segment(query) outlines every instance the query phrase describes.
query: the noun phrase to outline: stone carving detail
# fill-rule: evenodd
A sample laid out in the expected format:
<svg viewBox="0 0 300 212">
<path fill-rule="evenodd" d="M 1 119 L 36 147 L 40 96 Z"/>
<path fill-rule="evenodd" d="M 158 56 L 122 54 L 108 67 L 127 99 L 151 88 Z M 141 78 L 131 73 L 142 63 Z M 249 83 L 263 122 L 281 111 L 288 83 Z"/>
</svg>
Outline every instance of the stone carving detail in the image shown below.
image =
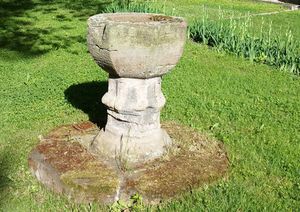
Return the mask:
<svg viewBox="0 0 300 212">
<path fill-rule="evenodd" d="M 145 79 L 110 78 L 108 92 L 103 96 L 102 101 L 108 108 L 108 119 L 106 129 L 112 132 L 116 132 L 120 134 L 129 134 L 136 137 L 142 137 L 153 133 L 151 132 L 160 128 L 160 111 L 165 103 L 165 99 L 161 91 L 161 80 L 160 76 L 155 78 Z"/>
</svg>

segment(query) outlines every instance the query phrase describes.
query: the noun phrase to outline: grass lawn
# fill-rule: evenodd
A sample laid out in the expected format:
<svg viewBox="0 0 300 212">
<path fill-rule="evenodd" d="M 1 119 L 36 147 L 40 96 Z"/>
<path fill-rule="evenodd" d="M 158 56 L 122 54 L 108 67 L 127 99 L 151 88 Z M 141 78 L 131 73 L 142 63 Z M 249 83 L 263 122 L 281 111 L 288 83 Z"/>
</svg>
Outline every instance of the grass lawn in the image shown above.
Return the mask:
<svg viewBox="0 0 300 212">
<path fill-rule="evenodd" d="M 278 34 L 282 34 L 284 37 L 286 32 L 290 29 L 296 40 L 297 39 L 300 43 L 300 29 L 299 25 L 300 21 L 300 9 L 295 11 L 284 12 L 272 15 L 266 16 L 260 16 L 252 17 L 253 23 L 254 28 L 255 26 L 256 32 L 260 32 L 260 27 L 262 22 L 265 22 L 265 26 L 270 25 L 268 24 L 272 23 L 272 27 L 273 33 Z"/>
<path fill-rule="evenodd" d="M 286 9 L 278 5 L 263 3 L 257 3 L 257 1 L 247 0 L 189 0 L 185 0 L 183 5 L 182 0 L 168 0 L 164 1 L 155 1 L 160 7 L 158 8 L 166 8 L 166 11 L 170 13 L 173 11 L 174 15 L 178 15 L 183 16 L 190 21 L 196 18 L 202 17 L 204 13 L 203 12 L 203 8 L 207 14 L 212 18 L 217 18 L 220 8 L 225 14 L 225 16 L 229 17 L 234 14 L 236 15 L 247 14 L 253 14 L 269 12 L 282 11 Z"/>
<path fill-rule="evenodd" d="M 204 133 L 212 135 L 224 142 L 228 152 L 231 166 L 227 178 L 212 185 L 204 187 L 184 195 L 177 200 L 148 209 L 167 211 L 238 211 L 297 211 L 300 207 L 300 124 L 300 78 L 290 74 L 279 72 L 265 65 L 253 64 L 245 60 L 211 50 L 206 46 L 187 41 L 183 57 L 177 67 L 163 79 L 163 92 L 168 102 L 162 112 L 162 120 L 173 120 L 192 127 Z M 88 16 L 102 11 L 106 4 L 98 0 L 78 1 L 6 1 L 0 1 L 0 153 L 0 211 L 7 211 L 87 211 L 108 210 L 99 204 L 78 205 L 45 189 L 29 172 L 27 165 L 27 158 L 30 151 L 38 141 L 38 135 L 45 134 L 55 126 L 90 119 L 94 121 L 105 114 L 100 100 L 106 89 L 107 75 L 99 69 L 87 51 L 85 40 L 86 30 L 86 20 Z M 216 1 L 193 0 L 185 1 L 166 1 L 166 5 L 175 5 L 176 13 L 186 17 L 190 20 L 195 16 L 202 16 L 196 6 L 207 5 L 212 11 L 217 10 L 220 1 L 222 8 L 237 12 L 252 13 L 283 10 L 279 6 L 262 4 L 251 1 L 226 0 Z M 289 12 L 267 17 L 283 24 L 295 26 L 300 16 L 299 12 Z"/>
</svg>

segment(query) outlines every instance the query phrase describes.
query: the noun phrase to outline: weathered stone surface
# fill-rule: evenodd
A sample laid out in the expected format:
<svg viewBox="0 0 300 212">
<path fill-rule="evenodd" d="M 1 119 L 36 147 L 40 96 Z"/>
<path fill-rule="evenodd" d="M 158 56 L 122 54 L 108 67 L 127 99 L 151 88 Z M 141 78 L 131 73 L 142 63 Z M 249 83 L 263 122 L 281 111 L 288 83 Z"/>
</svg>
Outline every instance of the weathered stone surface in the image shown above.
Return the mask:
<svg viewBox="0 0 300 212">
<path fill-rule="evenodd" d="M 141 160 L 153 159 L 162 155 L 167 147 L 171 144 L 171 140 L 166 132 L 160 128 L 160 111 L 165 103 L 165 99 L 161 91 L 161 77 L 154 77 L 156 78 L 144 79 L 116 78 L 110 78 L 108 92 L 103 96 L 102 101 L 108 108 L 107 112 L 108 114 L 107 123 L 105 127 L 95 139 L 92 146 L 98 153 L 112 157 L 119 157 L 125 154 L 127 159 L 133 162 Z"/>
<path fill-rule="evenodd" d="M 161 76 L 165 74 L 175 66 L 182 54 L 185 41 L 187 24 L 182 18 L 165 16 L 154 14 L 128 13 L 119 13 L 115 14 L 101 14 L 90 17 L 88 21 L 88 47 L 97 64 L 110 74 L 109 85 L 108 92 L 103 96 L 102 101 L 108 107 L 107 114 L 108 112 L 107 124 L 94 141 L 91 148 L 95 153 L 108 156 L 112 158 L 119 157 L 125 154 L 129 161 L 134 162 L 154 159 L 162 155 L 171 143 L 171 139 L 165 131 L 160 128 L 160 111 L 165 103 L 165 99 L 161 91 Z"/>
<path fill-rule="evenodd" d="M 182 54 L 186 35 L 187 24 L 183 19 L 179 18 L 151 14 L 131 13 L 118 13 L 114 14 L 101 14 L 90 17 L 88 21 L 88 44 L 89 50 L 95 60 L 102 68 L 113 76 L 127 78 L 139 78 L 144 79 L 146 78 L 162 76 L 175 66 Z"/>
<path fill-rule="evenodd" d="M 58 193 L 63 193 L 79 202 L 83 202 L 100 201 L 104 203 L 107 203 L 115 201 L 116 191 L 119 185 L 118 173 L 115 169 L 107 165 L 105 160 L 100 161 L 93 155 L 88 152 L 79 142 L 88 143 L 95 137 L 99 130 L 96 126 L 89 122 L 79 124 L 62 126 L 50 132 L 46 137 L 42 138 L 40 143 L 31 151 L 29 158 L 29 166 L 34 176 L 47 187 Z"/>
<path fill-rule="evenodd" d="M 167 200 L 195 188 L 215 181 L 221 178 L 225 175 L 228 168 L 228 161 L 227 156 L 222 144 L 213 139 L 206 137 L 191 129 L 177 124 L 173 122 L 164 123 L 163 126 L 170 135 L 173 140 L 173 144 L 163 156 L 157 159 L 143 163 L 133 164 L 128 164 L 125 158 L 117 158 L 111 160 L 91 154 L 79 141 L 85 144 L 93 142 L 92 135 L 95 137 L 100 130 L 96 126 L 89 122 L 79 124 L 62 126 L 50 132 L 46 137 L 42 138 L 40 143 L 31 151 L 29 158 L 29 166 L 33 174 L 41 182 L 49 188 L 58 193 L 62 193 L 74 199 L 78 202 L 91 202 L 95 201 L 103 203 L 111 203 L 120 199 L 128 201 L 131 195 L 138 193 L 143 197 L 145 203 L 157 203 L 163 200 Z"/>
</svg>

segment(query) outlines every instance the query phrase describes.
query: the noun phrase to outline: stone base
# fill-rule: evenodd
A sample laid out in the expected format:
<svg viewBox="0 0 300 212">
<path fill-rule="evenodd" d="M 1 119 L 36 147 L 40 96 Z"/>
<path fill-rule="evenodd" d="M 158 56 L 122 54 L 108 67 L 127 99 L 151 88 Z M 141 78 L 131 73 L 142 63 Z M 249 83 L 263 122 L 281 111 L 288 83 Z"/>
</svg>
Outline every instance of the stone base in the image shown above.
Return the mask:
<svg viewBox="0 0 300 212">
<path fill-rule="evenodd" d="M 102 97 L 102 101 L 107 107 L 107 122 L 104 128 L 94 140 L 90 148 L 91 151 L 113 159 L 122 157 L 123 160 L 133 163 L 144 161 L 157 158 L 161 156 L 171 144 L 172 142 L 165 130 L 161 129 L 160 120 L 160 111 L 165 103 L 165 99 L 161 91 L 161 77 L 157 77 L 146 79 L 118 78 L 114 78 L 110 76 L 108 90 L 106 94 Z"/>
<path fill-rule="evenodd" d="M 95 156 L 84 147 L 87 144 L 91 143 L 100 131 L 94 124 L 87 122 L 81 124 L 62 126 L 50 132 L 46 137 L 42 138 L 40 143 L 31 151 L 29 158 L 29 166 L 33 174 L 41 182 L 49 188 L 56 192 L 64 194 L 74 199 L 78 202 L 90 202 L 95 201 L 103 203 L 111 203 L 121 199 L 127 201 L 130 197 L 136 193 L 142 196 L 145 203 L 155 203 L 175 197 L 182 193 L 217 180 L 221 178 L 225 175 L 229 165 L 227 156 L 222 144 L 214 140 L 204 136 L 191 129 L 172 122 L 163 124 L 162 127 L 166 130 L 173 140 L 173 144 L 163 156 L 154 160 L 143 163 L 135 164 L 129 164 L 121 157 L 114 160 L 108 160 L 104 157 Z"/>
<path fill-rule="evenodd" d="M 91 150 L 98 154 L 113 159 L 117 158 L 121 158 L 131 163 L 135 163 L 143 161 L 152 160 L 161 156 L 165 153 L 167 149 L 172 143 L 171 139 L 165 130 L 161 129 L 152 132 L 152 136 L 137 137 L 133 137 L 125 136 L 114 133 L 107 130 L 106 131 L 102 129 L 93 142 L 92 141 Z"/>
</svg>

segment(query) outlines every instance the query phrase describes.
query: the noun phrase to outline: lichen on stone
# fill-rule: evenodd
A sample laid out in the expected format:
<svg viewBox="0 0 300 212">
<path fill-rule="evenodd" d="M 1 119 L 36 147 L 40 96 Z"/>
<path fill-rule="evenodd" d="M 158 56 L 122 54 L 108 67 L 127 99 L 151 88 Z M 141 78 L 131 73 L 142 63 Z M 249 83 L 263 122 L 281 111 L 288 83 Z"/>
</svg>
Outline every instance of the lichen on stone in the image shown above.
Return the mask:
<svg viewBox="0 0 300 212">
<path fill-rule="evenodd" d="M 118 177 L 115 171 L 111 168 L 104 165 L 99 162 L 90 162 L 82 169 L 69 171 L 61 175 L 61 179 L 63 183 L 72 189 L 76 192 L 84 192 L 88 196 L 93 196 L 96 200 L 100 196 L 114 195 L 115 192 L 118 186 Z"/>
</svg>

